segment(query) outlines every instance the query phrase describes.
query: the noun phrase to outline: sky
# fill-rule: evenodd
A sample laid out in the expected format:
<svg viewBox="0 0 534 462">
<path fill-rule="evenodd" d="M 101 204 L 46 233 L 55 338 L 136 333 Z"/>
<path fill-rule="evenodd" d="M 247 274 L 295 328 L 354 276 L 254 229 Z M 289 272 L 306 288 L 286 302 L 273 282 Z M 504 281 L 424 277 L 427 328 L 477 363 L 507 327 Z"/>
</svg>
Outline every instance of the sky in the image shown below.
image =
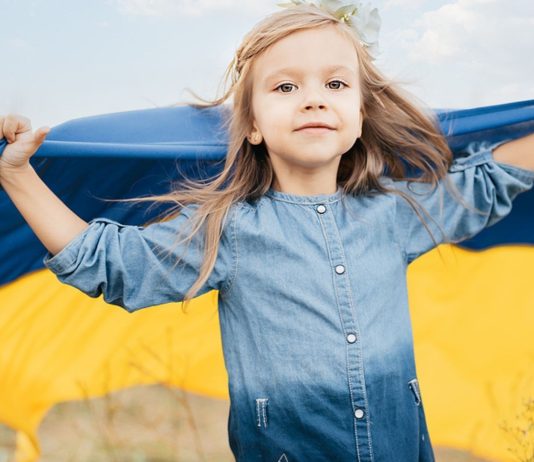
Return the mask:
<svg viewBox="0 0 534 462">
<path fill-rule="evenodd" d="M 45 125 L 51 127 L 71 119 L 92 115 L 164 106 L 193 100 L 186 88 L 205 98 L 215 98 L 225 70 L 245 34 L 264 16 L 280 9 L 276 4 L 284 0 L 0 0 L 1 27 L 0 114 L 21 114 L 30 118 L 34 129 Z M 380 53 L 375 63 L 385 75 L 399 82 L 404 89 L 431 108 L 461 108 L 482 106 L 534 98 L 534 2 L 530 0 L 377 0 L 365 2 L 377 7 L 381 16 Z"/>
</svg>

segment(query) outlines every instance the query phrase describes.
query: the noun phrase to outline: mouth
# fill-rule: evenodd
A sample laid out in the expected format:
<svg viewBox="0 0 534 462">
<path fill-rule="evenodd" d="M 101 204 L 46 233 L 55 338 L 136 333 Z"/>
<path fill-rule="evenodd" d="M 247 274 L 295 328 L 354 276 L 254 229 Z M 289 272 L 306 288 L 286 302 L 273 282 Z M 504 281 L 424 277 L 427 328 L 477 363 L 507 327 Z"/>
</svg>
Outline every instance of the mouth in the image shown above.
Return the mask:
<svg viewBox="0 0 534 462">
<path fill-rule="evenodd" d="M 322 126 L 315 126 L 311 127 L 306 127 L 295 130 L 298 132 L 310 134 L 324 134 L 329 132 L 336 131 L 333 129 L 328 127 Z"/>
<path fill-rule="evenodd" d="M 303 124 L 294 131 L 298 131 L 312 133 L 323 133 L 329 131 L 334 131 L 335 127 L 325 122 L 319 121 L 311 121 Z"/>
</svg>

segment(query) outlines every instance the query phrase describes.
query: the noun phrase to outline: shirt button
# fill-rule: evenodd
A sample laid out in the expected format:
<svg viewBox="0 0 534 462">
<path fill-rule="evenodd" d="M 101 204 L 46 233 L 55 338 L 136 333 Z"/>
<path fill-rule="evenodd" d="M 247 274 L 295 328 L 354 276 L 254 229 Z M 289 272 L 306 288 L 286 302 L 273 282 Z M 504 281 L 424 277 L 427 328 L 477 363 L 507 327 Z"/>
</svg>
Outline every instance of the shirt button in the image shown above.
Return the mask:
<svg viewBox="0 0 534 462">
<path fill-rule="evenodd" d="M 351 333 L 349 334 L 348 334 L 346 338 L 349 343 L 353 343 L 356 342 L 357 338 L 355 334 Z"/>
<path fill-rule="evenodd" d="M 326 209 L 327 208 L 323 205 L 318 205 L 316 209 L 317 212 L 321 214 L 325 213 Z"/>
<path fill-rule="evenodd" d="M 364 414 L 364 411 L 361 409 L 356 409 L 354 413 L 355 417 L 358 419 L 359 419 L 363 418 Z"/>
<path fill-rule="evenodd" d="M 342 265 L 337 265 L 335 268 L 336 273 L 339 274 L 343 274 L 345 271 L 345 267 Z"/>
</svg>

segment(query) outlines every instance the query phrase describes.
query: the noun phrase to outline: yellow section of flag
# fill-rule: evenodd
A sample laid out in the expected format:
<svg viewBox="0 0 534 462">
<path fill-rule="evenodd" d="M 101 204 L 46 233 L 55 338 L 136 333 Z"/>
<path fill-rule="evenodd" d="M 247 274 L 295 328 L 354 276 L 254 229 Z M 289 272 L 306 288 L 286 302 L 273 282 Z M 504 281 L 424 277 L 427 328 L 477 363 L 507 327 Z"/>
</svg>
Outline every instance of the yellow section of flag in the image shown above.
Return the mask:
<svg viewBox="0 0 534 462">
<path fill-rule="evenodd" d="M 432 444 L 461 449 L 490 460 L 509 462 L 527 460 L 526 455 L 534 456 L 534 246 L 500 246 L 477 252 L 450 245 L 442 245 L 413 262 L 408 269 L 408 284 L 414 334 L 416 361 Z M 521 433 L 530 426 L 530 431 Z"/>
<path fill-rule="evenodd" d="M 36 433 L 39 424 L 50 407 L 58 402 L 99 396 L 133 385 L 162 383 L 217 398 L 228 398 L 227 377 L 223 359 L 217 308 L 217 291 L 212 291 L 197 298 L 190 303 L 186 315 L 181 311 L 181 303 L 167 304 L 129 313 L 116 306 L 106 304 L 103 300 L 90 298 L 75 288 L 60 283 L 49 270 L 40 270 L 27 275 L 10 284 L 0 288 L 0 397 L 0 421 L 19 431 L 17 442 L 17 462 L 32 462 L 38 459 L 39 449 Z"/>
<path fill-rule="evenodd" d="M 179 302 L 145 309 L 132 314 L 98 299 L 88 297 L 72 287 L 61 284 L 49 270 L 39 270 L 0 288 L 0 421 L 19 431 L 17 442 L 17 462 L 35 462 L 38 457 L 37 427 L 47 412 L 56 402 L 96 397 L 132 385 L 163 383 L 211 397 L 228 398 L 227 379 L 222 353 L 216 290 L 194 299 L 185 315 Z M 532 339 L 534 320 L 534 248 L 527 246 L 504 246 L 476 252 L 449 245 L 443 245 L 414 261 L 408 269 L 408 284 L 418 373 L 432 444 L 471 451 L 478 456 L 505 462 L 519 460 L 520 451 L 528 451 L 528 441 L 514 440 L 512 428 L 527 427 L 524 417 L 525 403 L 534 399 L 534 343 Z M 532 431 L 523 438 L 532 438 Z"/>
</svg>

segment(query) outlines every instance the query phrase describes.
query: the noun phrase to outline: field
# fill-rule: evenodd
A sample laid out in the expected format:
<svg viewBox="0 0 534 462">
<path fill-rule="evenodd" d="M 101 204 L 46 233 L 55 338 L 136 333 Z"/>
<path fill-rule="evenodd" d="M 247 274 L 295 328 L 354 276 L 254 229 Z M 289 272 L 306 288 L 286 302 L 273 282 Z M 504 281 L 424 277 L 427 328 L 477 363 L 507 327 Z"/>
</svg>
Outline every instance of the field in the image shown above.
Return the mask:
<svg viewBox="0 0 534 462">
<path fill-rule="evenodd" d="M 40 426 L 38 434 L 42 445 L 42 455 L 40 462 L 228 462 L 234 461 L 227 442 L 227 429 L 228 401 L 207 398 L 162 386 L 135 387 L 110 394 L 105 397 L 83 401 L 61 403 L 53 407 Z M 0 462 L 12 462 L 15 440 L 13 431 L 0 424 Z M 435 448 L 436 462 L 489 462 L 458 451 L 442 448 Z"/>
</svg>

